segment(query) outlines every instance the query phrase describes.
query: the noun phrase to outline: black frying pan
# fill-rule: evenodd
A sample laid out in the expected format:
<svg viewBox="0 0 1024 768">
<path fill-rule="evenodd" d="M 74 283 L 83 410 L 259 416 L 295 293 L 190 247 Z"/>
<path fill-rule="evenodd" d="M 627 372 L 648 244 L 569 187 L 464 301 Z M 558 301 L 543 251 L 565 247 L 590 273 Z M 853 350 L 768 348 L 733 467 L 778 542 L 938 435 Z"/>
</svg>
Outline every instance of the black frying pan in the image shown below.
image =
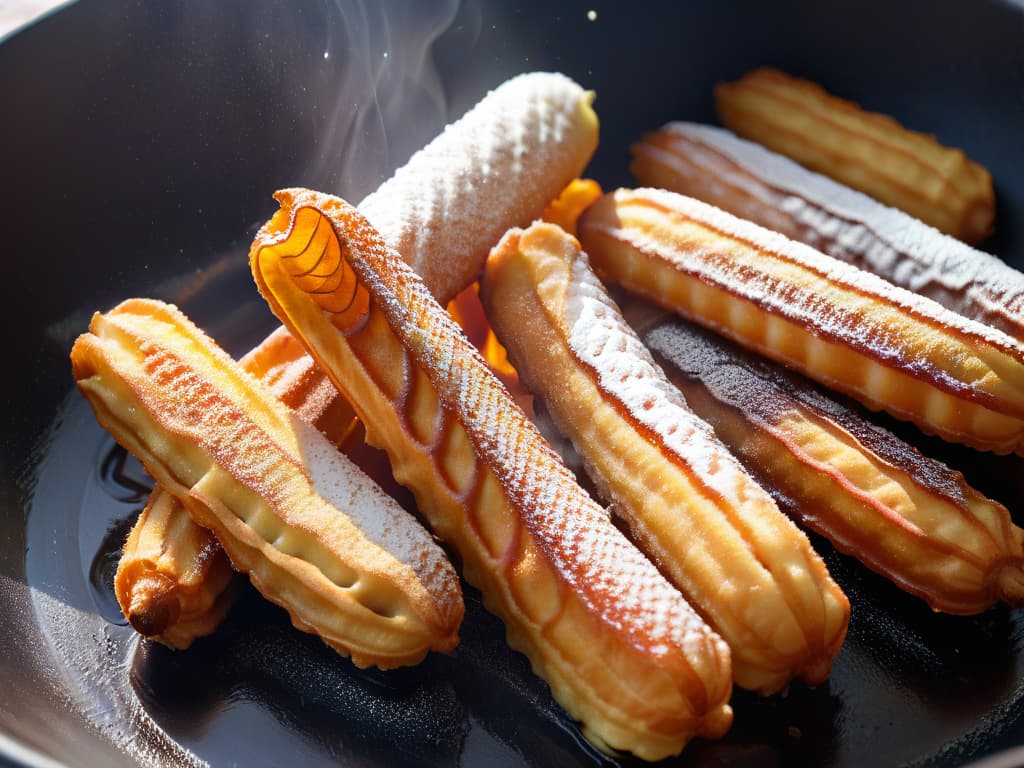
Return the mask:
<svg viewBox="0 0 1024 768">
<path fill-rule="evenodd" d="M 183 654 L 133 640 L 112 599 L 110 580 L 117 548 L 144 499 L 149 479 L 101 432 L 73 388 L 66 354 L 91 313 L 132 295 L 148 295 L 176 302 L 235 355 L 245 351 L 275 325 L 250 283 L 244 256 L 255 229 L 275 209 L 269 195 L 276 187 L 303 184 L 357 199 L 499 81 L 527 69 L 560 69 L 597 92 L 603 140 L 590 172 L 608 188 L 628 183 L 626 146 L 643 131 L 673 119 L 712 120 L 710 86 L 761 64 L 777 65 L 962 148 L 993 171 L 1000 205 L 997 229 L 986 248 L 1024 267 L 1024 6 L 1008 0 L 820 2 L 579 3 L 249 2 L 81 2 L 0 43 L 0 177 L 3 183 L 3 404 L 0 527 L 0 763 L 100 765 L 208 762 L 217 765 L 595 765 L 606 759 L 585 744 L 522 657 L 506 649 L 501 627 L 470 590 L 462 644 L 452 656 L 434 655 L 418 668 L 388 673 L 358 671 L 249 591 L 221 631 Z M 854 605 L 849 637 L 827 685 L 765 700 L 737 692 L 735 727 L 721 743 L 695 742 L 674 765 L 958 765 L 1024 742 L 1024 623 L 1019 612 L 999 608 L 974 619 L 937 615 L 817 539 L 813 540 Z M 1024 520 L 1020 502 L 1022 462 L 955 450 L 900 429 L 926 451 L 941 456 Z"/>
</svg>

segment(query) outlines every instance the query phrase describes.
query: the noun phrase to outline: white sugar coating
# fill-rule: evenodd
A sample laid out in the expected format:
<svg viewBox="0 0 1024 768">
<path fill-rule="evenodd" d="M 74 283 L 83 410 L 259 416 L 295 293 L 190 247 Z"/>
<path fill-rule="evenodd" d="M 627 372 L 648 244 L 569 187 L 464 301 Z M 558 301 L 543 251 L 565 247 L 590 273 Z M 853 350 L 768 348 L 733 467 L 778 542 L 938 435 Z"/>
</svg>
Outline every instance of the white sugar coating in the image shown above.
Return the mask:
<svg viewBox="0 0 1024 768">
<path fill-rule="evenodd" d="M 722 642 L 644 555 L 612 524 L 601 507 L 588 496 L 505 389 L 450 315 L 434 300 L 421 280 L 358 214 L 334 218 L 344 226 L 351 264 L 385 316 L 392 330 L 427 374 L 442 404 L 465 428 L 478 458 L 494 473 L 520 518 L 558 574 L 605 623 L 628 635 L 631 643 L 661 656 L 676 649 L 692 660 L 705 658 L 710 646 L 719 657 L 727 653 Z M 294 204 L 301 205 L 316 193 L 300 193 Z"/>
<path fill-rule="evenodd" d="M 765 228 L 690 197 L 662 190 L 645 188 L 636 190 L 619 190 L 614 193 L 617 204 L 628 205 L 634 199 L 647 200 L 734 239 L 750 244 L 760 250 L 806 269 L 823 279 L 898 308 L 906 313 L 930 324 L 948 328 L 976 342 L 989 345 L 1019 361 L 1024 361 L 1024 345 L 1003 332 L 964 317 L 943 307 L 934 301 L 888 282 L 881 278 Z M 800 290 L 800 297 L 780 295 L 778 284 L 767 267 L 756 276 L 745 274 L 742 279 L 731 273 L 728 263 L 705 263 L 701 267 L 702 274 L 742 296 L 771 307 L 778 314 L 873 349 L 884 358 L 891 358 L 894 352 L 877 343 L 890 337 L 892 331 L 860 313 L 853 322 L 851 308 L 828 306 L 813 292 Z M 654 239 L 636 230 L 630 230 L 627 238 L 647 252 L 659 251 Z M 681 254 L 661 254 L 665 258 L 686 268 Z"/>
<path fill-rule="evenodd" d="M 714 434 L 711 428 L 690 409 L 681 393 L 667 378 L 646 347 L 626 321 L 590 267 L 585 256 L 581 253 L 573 260 L 566 310 L 570 348 L 579 359 L 597 373 L 601 388 L 625 406 L 630 415 L 659 438 L 663 445 L 687 465 L 702 484 L 711 489 L 728 503 L 738 506 L 751 502 L 753 496 L 759 496 L 761 503 L 774 508 L 774 502 L 752 481 L 739 463 Z"/>
<path fill-rule="evenodd" d="M 645 157 L 655 160 L 658 165 L 670 168 L 677 178 L 683 179 L 682 187 L 674 190 L 718 205 L 743 218 L 748 218 L 770 229 L 787 232 L 792 230 L 792 220 L 781 206 L 787 196 L 748 172 L 724 153 L 717 151 L 690 134 L 691 123 L 669 123 L 653 136 L 659 138 L 661 134 L 671 136 L 672 144 L 666 148 L 656 140 L 642 141 L 633 147 L 636 158 Z M 740 189 L 749 197 L 737 198 L 730 194 L 732 189 Z M 733 201 L 734 205 L 723 204 L 723 200 Z"/>
<path fill-rule="evenodd" d="M 359 208 L 390 246 L 398 250 L 443 304 L 476 279 L 490 249 L 509 226 L 527 223 L 540 215 L 545 205 L 586 165 L 596 141 L 596 127 L 586 122 L 581 111 L 590 96 L 577 84 L 561 74 L 529 73 L 507 80 L 409 160 L 396 174 L 360 203 Z"/>
<path fill-rule="evenodd" d="M 842 260 L 860 259 L 872 270 L 907 289 L 932 296 L 951 309 L 980 320 L 989 315 L 1006 315 L 1011 324 L 1024 326 L 1024 275 L 998 258 L 974 248 L 897 209 L 885 205 L 864 194 L 807 169 L 792 160 L 715 126 L 679 122 L 666 125 L 664 131 L 704 145 L 740 167 L 746 174 L 725 171 L 730 183 L 789 216 L 811 236 L 815 232 L 822 241 L 809 243 Z"/>
<path fill-rule="evenodd" d="M 302 461 L 309 475 L 314 491 L 329 504 L 347 516 L 366 538 L 398 560 L 410 566 L 431 593 L 447 595 L 458 587 L 451 564 L 427 531 L 407 512 L 356 465 L 313 428 L 296 419 Z"/>
</svg>

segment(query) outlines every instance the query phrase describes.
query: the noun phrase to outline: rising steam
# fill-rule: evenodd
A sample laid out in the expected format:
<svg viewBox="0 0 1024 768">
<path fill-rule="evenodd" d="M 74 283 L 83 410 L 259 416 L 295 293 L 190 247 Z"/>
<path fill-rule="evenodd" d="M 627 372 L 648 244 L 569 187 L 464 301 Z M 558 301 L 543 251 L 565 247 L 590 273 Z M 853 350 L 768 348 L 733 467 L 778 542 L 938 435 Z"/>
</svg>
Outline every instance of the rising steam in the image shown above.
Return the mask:
<svg viewBox="0 0 1024 768">
<path fill-rule="evenodd" d="M 446 107 L 444 91 L 431 58 L 432 44 L 450 27 L 458 8 L 458 0 L 388 2 L 332 0 L 337 17 L 327 28 L 327 39 L 323 53 L 325 64 L 339 74 L 333 83 L 336 92 L 317 142 L 308 178 L 329 180 L 329 191 L 356 201 L 370 193 L 417 149 L 438 133 L 445 123 Z"/>
</svg>

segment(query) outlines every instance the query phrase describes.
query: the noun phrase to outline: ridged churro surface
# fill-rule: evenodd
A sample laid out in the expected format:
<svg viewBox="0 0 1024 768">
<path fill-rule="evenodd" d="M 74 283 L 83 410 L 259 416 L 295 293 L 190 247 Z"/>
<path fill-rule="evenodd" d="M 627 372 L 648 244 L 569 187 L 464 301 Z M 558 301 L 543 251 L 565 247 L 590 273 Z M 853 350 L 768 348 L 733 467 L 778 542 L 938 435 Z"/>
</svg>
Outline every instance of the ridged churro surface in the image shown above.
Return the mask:
<svg viewBox="0 0 1024 768">
<path fill-rule="evenodd" d="M 1017 606 L 1024 602 L 1024 531 L 1014 525 L 1007 510 L 967 484 L 962 474 L 926 456 L 885 429 L 872 424 L 851 407 L 825 395 L 809 382 L 686 322 L 664 316 L 642 322 L 639 334 L 694 410 L 715 427 L 716 433 L 796 518 L 903 589 L 924 599 L 933 609 L 958 614 L 980 613 L 1001 600 Z"/>
<path fill-rule="evenodd" d="M 115 595 L 125 617 L 136 631 L 175 649 L 187 649 L 195 639 L 211 634 L 221 622 L 233 603 L 238 586 L 230 561 L 210 531 L 195 524 L 184 507 L 166 489 L 155 487 L 125 542 L 114 580 Z"/>
<path fill-rule="evenodd" d="M 527 223 L 540 215 L 553 197 L 584 169 L 597 144 L 597 119 L 590 105 L 593 97 L 565 76 L 533 72 L 505 82 L 411 158 L 409 162 L 361 204 L 361 208 L 408 263 L 418 270 L 441 301 L 447 301 L 473 282 L 481 270 L 489 250 L 508 226 Z M 187 647 L 196 636 L 212 633 L 230 604 L 229 596 L 220 599 L 220 591 L 230 583 L 227 563 L 210 534 L 197 528 L 183 509 L 164 506 L 162 515 L 143 514 L 135 526 L 119 587 L 119 600 L 127 617 L 138 629 L 174 647 Z M 306 420 L 314 423 L 333 440 L 341 438 L 351 422 L 352 411 L 327 380 L 311 381 L 320 374 L 312 364 L 297 362 L 306 353 L 286 334 L 275 333 L 242 359 L 243 366 L 269 383 Z"/>
<path fill-rule="evenodd" d="M 721 736 L 731 720 L 729 649 L 581 489 L 456 326 L 419 281 L 352 207 L 337 199 L 306 190 L 278 192 L 281 209 L 259 233 L 251 251 L 254 276 L 270 306 L 344 389 L 367 427 L 369 440 L 387 449 L 396 477 L 415 492 L 418 505 L 436 532 L 459 552 L 466 579 L 481 589 L 487 606 L 504 619 L 510 644 L 528 655 L 535 670 L 547 680 L 556 699 L 582 724 L 585 735 L 597 745 L 656 759 L 678 752 L 693 735 Z M 321 241 L 310 242 L 311 231 L 330 231 Z"/>
<path fill-rule="evenodd" d="M 697 198 L 783 234 L 929 298 L 958 313 L 993 326 L 1020 340 L 1024 339 L 1024 275 L 992 255 L 981 252 L 911 216 L 801 166 L 785 157 L 714 126 L 676 122 L 648 134 L 633 146 L 632 173 L 643 186 L 659 187 Z"/>
<path fill-rule="evenodd" d="M 862 191 L 876 199 L 900 209 L 963 241 L 976 244 L 992 231 L 995 203 L 991 177 L 987 170 L 967 158 L 963 151 L 942 146 L 934 137 L 906 129 L 891 117 L 864 111 L 855 103 L 832 96 L 811 81 L 791 77 L 770 67 L 753 71 L 733 83 L 719 83 L 714 92 L 719 119 L 729 130 L 790 157 L 809 168 Z"/>
<path fill-rule="evenodd" d="M 327 375 L 308 354 L 303 346 L 283 326 L 277 328 L 258 345 L 239 360 L 239 365 L 248 372 L 261 380 L 285 406 L 295 411 L 298 416 L 324 434 L 331 442 L 340 443 L 354 426 L 355 412 L 334 386 Z"/>
<path fill-rule="evenodd" d="M 845 635 L 850 605 L 805 537 L 689 407 L 659 369 L 590 268 L 576 240 L 554 225 L 536 224 L 526 230 L 510 230 L 489 257 L 481 291 L 491 322 L 523 380 L 543 401 L 554 420 L 573 443 L 607 502 L 626 520 L 638 543 L 731 646 L 735 683 L 766 694 L 782 690 L 795 676 L 813 684 L 823 682 Z"/>
<path fill-rule="evenodd" d="M 212 532 L 194 523 L 183 505 L 158 485 L 126 540 L 115 576 L 115 595 L 126 618 L 138 632 L 173 648 L 187 649 L 195 639 L 212 633 L 230 608 L 235 592 L 230 562 Z M 343 439 L 354 423 L 354 411 L 296 340 L 281 326 L 238 362 L 244 369 L 263 380 L 275 396 L 334 443 Z"/>
<path fill-rule="evenodd" d="M 287 608 L 297 628 L 315 632 L 358 665 L 389 667 L 418 662 L 430 650 L 449 650 L 455 645 L 463 608 L 457 577 L 443 553 L 419 524 L 336 450 L 326 438 L 277 401 L 271 392 L 238 366 L 173 307 L 154 301 L 128 300 L 106 314 L 95 314 L 88 333 L 78 338 L 71 353 L 77 384 L 92 406 L 100 423 L 141 460 L 152 476 L 186 505 L 195 522 L 213 531 L 233 562 L 267 598 Z"/>
<path fill-rule="evenodd" d="M 580 238 L 595 267 L 628 289 L 855 398 L 875 409 L 882 409 L 945 439 L 1004 454 L 1024 449 L 1024 346 L 1005 334 L 962 317 L 934 303 L 792 240 L 688 197 L 660 190 L 619 190 L 600 199 L 580 219 Z"/>
</svg>

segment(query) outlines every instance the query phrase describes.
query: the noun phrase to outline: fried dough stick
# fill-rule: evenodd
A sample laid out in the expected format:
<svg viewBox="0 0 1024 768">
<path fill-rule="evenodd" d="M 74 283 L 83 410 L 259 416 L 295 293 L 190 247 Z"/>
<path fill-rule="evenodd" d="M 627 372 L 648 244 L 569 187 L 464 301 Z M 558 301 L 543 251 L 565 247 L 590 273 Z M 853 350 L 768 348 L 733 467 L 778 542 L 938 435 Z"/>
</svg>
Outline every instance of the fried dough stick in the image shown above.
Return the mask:
<svg viewBox="0 0 1024 768">
<path fill-rule="evenodd" d="M 491 322 L 523 381 L 545 404 L 556 425 L 571 440 L 603 497 L 628 524 L 634 539 L 730 645 L 736 685 L 768 694 L 784 689 L 796 676 L 813 685 L 823 682 L 844 639 L 849 616 L 849 603 L 804 534 L 788 519 L 666 379 L 597 278 L 575 238 L 550 224 L 536 224 L 525 230 L 510 230 L 489 257 L 481 292 Z"/>
<path fill-rule="evenodd" d="M 833 388 L 949 441 L 999 453 L 1024 453 L 1024 345 L 1007 335 L 956 314 L 935 303 L 794 241 L 696 200 L 660 189 L 619 190 L 600 199 L 583 214 L 579 228 L 581 242 L 596 268 L 627 289 Z"/>
<path fill-rule="evenodd" d="M 591 107 L 592 95 L 562 75 L 535 72 L 508 80 L 411 158 L 395 175 L 359 205 L 387 240 L 423 276 L 438 300 L 445 303 L 478 278 L 489 249 L 509 226 L 530 223 L 586 165 L 597 145 L 597 119 Z M 197 527 L 180 506 L 152 499 L 128 538 L 116 582 L 118 599 L 127 618 L 136 629 L 175 648 L 187 648 L 194 638 L 213 632 L 232 600 L 221 592 L 231 583 L 229 566 L 214 538 Z M 286 363 L 280 344 L 268 339 L 247 356 L 267 371 Z M 280 394 L 299 406 L 306 397 L 300 383 L 298 391 Z M 314 421 L 319 400 L 309 406 L 307 415 Z"/>
<path fill-rule="evenodd" d="M 368 441 L 387 450 L 396 478 L 415 493 L 418 506 L 436 532 L 459 553 L 465 578 L 482 590 L 486 606 L 504 620 L 510 645 L 528 655 L 535 671 L 548 681 L 555 699 L 580 722 L 587 738 L 604 749 L 628 750 L 650 761 L 677 753 L 694 735 L 720 736 L 731 722 L 729 649 L 639 551 L 631 545 L 583 490 L 489 370 L 486 363 L 418 279 L 357 212 L 341 200 L 303 189 L 278 192 L 281 208 L 259 233 L 250 252 L 254 277 L 272 309 L 343 389 L 367 427 Z"/>
<path fill-rule="evenodd" d="M 158 485 L 126 540 L 115 577 L 115 593 L 126 618 L 139 633 L 177 649 L 187 649 L 195 639 L 212 633 L 230 608 L 237 588 L 236 579 L 227 556 L 210 531 L 192 522 L 184 506 Z M 264 381 L 281 401 L 337 445 L 354 425 L 355 414 L 327 377 L 284 328 L 279 328 L 239 362 L 244 369 Z"/>
<path fill-rule="evenodd" d="M 888 431 L 867 421 L 852 407 L 831 398 L 809 382 L 714 335 L 660 311 L 637 308 L 626 313 L 672 382 L 680 388 L 691 408 L 714 427 L 717 435 L 795 518 L 906 591 L 926 601 L 934 610 L 963 615 L 980 613 L 1001 600 L 1016 607 L 1024 604 L 1024 530 L 1014 525 L 1006 508 L 969 486 L 962 474 L 923 454 Z"/>
<path fill-rule="evenodd" d="M 738 134 L 788 156 L 812 170 L 822 173 L 906 212 L 959 239 L 972 244 L 980 242 L 991 232 L 995 213 L 995 199 L 989 171 L 969 159 L 962 150 L 945 147 L 932 136 L 908 130 L 888 116 L 867 112 L 852 102 L 832 96 L 816 84 L 770 68 L 760 68 L 731 83 L 720 83 L 715 90 L 716 109 L 723 125 Z"/>
<path fill-rule="evenodd" d="M 995 327 L 1018 340 L 1024 340 L 1024 275 L 997 257 L 978 250 L 897 209 L 803 167 L 789 159 L 720 128 L 676 121 L 648 134 L 633 146 L 632 172 L 643 186 L 663 188 L 699 199 L 799 241 L 931 299 L 960 314 Z"/>
<path fill-rule="evenodd" d="M 395 667 L 419 662 L 430 650 L 447 651 L 455 646 L 464 609 L 458 579 L 446 556 L 423 527 L 343 455 L 325 437 L 278 401 L 260 382 L 243 370 L 175 308 L 157 301 L 134 299 L 93 317 L 89 332 L 77 338 L 71 354 L 74 377 L 101 425 L 141 461 L 151 475 L 185 505 L 195 522 L 212 530 L 234 564 L 266 598 L 287 609 L 296 628 L 315 633 L 358 666 Z"/>
</svg>

